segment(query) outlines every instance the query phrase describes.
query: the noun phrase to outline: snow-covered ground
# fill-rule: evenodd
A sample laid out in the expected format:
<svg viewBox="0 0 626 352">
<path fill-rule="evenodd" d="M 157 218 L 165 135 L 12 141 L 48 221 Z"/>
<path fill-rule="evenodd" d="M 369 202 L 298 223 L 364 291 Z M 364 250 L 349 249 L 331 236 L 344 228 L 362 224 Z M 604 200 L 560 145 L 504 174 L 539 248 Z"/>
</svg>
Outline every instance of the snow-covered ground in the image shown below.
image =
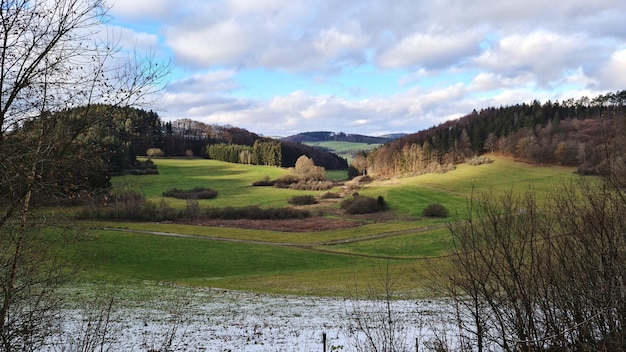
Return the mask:
<svg viewBox="0 0 626 352">
<path fill-rule="evenodd" d="M 323 351 L 322 339 L 325 333 L 327 351 L 345 351 L 368 350 L 359 348 L 359 341 L 363 341 L 363 329 L 358 329 L 358 321 L 365 322 L 363 326 L 374 338 L 387 339 L 381 334 L 382 330 L 393 331 L 395 339 L 408 351 L 415 351 L 416 342 L 422 345 L 442 331 L 441 302 L 413 301 L 392 301 L 391 309 L 387 310 L 386 302 L 376 301 L 315 297 L 267 295 L 219 290 L 168 288 L 167 298 L 162 300 L 154 299 L 159 295 L 154 295 L 147 299 L 127 295 L 122 305 L 112 311 L 108 336 L 115 338 L 106 345 L 116 351 L 140 351 L 157 350 L 171 341 L 171 351 Z M 78 307 L 69 316 L 76 317 L 65 322 L 65 331 L 75 330 L 82 322 L 74 318 L 83 316 L 85 312 Z M 391 311 L 394 329 L 385 328 L 390 316 L 386 313 Z M 438 326 L 433 330 L 433 323 Z"/>
</svg>

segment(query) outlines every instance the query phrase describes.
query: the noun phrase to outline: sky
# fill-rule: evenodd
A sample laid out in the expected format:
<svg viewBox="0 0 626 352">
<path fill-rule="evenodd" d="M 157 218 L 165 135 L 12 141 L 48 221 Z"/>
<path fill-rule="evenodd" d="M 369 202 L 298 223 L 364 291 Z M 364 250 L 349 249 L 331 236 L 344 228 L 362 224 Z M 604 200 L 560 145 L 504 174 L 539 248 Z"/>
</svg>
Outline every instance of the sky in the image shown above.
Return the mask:
<svg viewBox="0 0 626 352">
<path fill-rule="evenodd" d="M 534 101 L 563 101 L 569 98 L 590 97 L 626 89 L 626 1 L 621 0 L 333 0 L 116 0 L 111 3 L 109 30 L 119 33 L 121 47 L 151 53 L 162 60 L 171 61 L 173 69 L 168 84 L 153 108 L 165 122 L 185 118 L 212 124 L 236 126 L 264 136 L 287 136 L 308 131 L 332 131 L 376 136 L 391 133 L 413 133 L 468 114 L 475 110 Z"/>
</svg>

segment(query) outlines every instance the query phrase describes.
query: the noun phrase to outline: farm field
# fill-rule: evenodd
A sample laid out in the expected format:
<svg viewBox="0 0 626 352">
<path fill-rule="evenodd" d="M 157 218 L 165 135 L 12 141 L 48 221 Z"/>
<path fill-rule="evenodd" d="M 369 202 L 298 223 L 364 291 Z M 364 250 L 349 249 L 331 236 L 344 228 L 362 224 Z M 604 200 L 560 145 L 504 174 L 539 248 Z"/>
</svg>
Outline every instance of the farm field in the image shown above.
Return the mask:
<svg viewBox="0 0 626 352">
<path fill-rule="evenodd" d="M 494 163 L 479 166 L 459 165 L 456 170 L 446 173 L 377 181 L 367 184 L 359 193 L 376 197 L 382 194 L 392 210 L 383 216 L 377 215 L 344 216 L 339 212 L 337 203 L 322 204 L 326 211 L 312 210 L 313 222 L 352 221 L 355 225 L 321 231 L 311 229 L 300 231 L 278 230 L 263 222 L 248 228 L 232 227 L 224 223 L 194 223 L 80 222 L 92 229 L 84 241 L 77 241 L 70 250 L 82 270 L 81 278 L 88 280 L 128 283 L 154 282 L 268 293 L 331 296 L 347 296 L 357 288 L 365 289 L 378 284 L 386 272 L 396 277 L 394 289 L 401 293 L 413 296 L 422 294 L 429 280 L 428 272 L 435 266 L 445 264 L 446 251 L 451 245 L 451 239 L 446 227 L 447 223 L 464 214 L 469 196 L 492 191 L 494 196 L 507 191 L 523 192 L 531 188 L 541 197 L 554 190 L 557 185 L 577 177 L 571 168 L 534 166 L 499 157 L 493 157 Z M 325 193 L 249 186 L 253 182 L 267 177 L 274 178 L 288 172 L 280 168 L 252 166 L 197 159 L 156 159 L 161 175 L 117 177 L 113 180 L 115 189 L 119 190 L 130 187 L 143 193 L 153 202 L 164 200 L 177 209 L 185 207 L 185 201 L 162 197 L 162 193 L 173 187 L 187 189 L 200 186 L 218 190 L 218 198 L 199 201 L 201 207 L 247 206 L 276 207 L 288 206 L 287 198 L 297 194 L 320 194 Z M 421 218 L 421 212 L 429 203 L 441 203 L 451 211 L 446 219 Z"/>
</svg>

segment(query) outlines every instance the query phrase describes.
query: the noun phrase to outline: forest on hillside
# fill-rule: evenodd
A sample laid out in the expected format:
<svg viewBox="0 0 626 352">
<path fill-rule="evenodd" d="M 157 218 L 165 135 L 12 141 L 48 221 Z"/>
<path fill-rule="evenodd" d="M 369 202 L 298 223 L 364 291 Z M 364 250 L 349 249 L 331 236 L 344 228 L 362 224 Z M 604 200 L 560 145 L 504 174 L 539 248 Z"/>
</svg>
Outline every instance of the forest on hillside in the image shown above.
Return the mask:
<svg viewBox="0 0 626 352">
<path fill-rule="evenodd" d="M 472 112 L 468 115 L 398 139 L 384 145 L 368 154 L 366 162 L 360 161 L 361 173 L 366 168 L 369 175 L 386 177 L 444 171 L 467 159 L 487 153 L 511 156 L 518 160 L 531 163 L 576 166 L 581 173 L 599 173 L 613 151 L 615 139 L 623 137 L 626 127 L 626 90 L 590 98 L 570 99 L 561 102 L 555 101 L 524 103 L 503 107 L 491 107 Z"/>
<path fill-rule="evenodd" d="M 294 167 L 297 160 L 300 156 L 304 155 L 310 158 L 318 165 L 330 170 L 345 170 L 349 167 L 347 161 L 333 153 L 297 142 L 286 140 L 280 140 L 260 136 L 244 129 L 230 126 L 222 126 L 205 124 L 201 122 L 188 119 L 182 119 L 171 122 L 166 122 L 165 127 L 166 132 L 163 149 L 164 154 L 169 156 L 180 155 L 185 155 L 185 148 L 190 148 L 194 155 L 227 162 L 260 165 L 266 165 L 284 167 Z"/>
<path fill-rule="evenodd" d="M 22 148 L 20 141 L 32 140 L 42 128 L 49 136 L 71 134 L 74 142 L 67 144 L 62 137 L 48 147 L 54 150 L 63 149 L 63 157 L 53 161 L 44 160 L 40 164 L 42 182 L 50 183 L 48 199 L 72 199 L 81 194 L 101 191 L 109 187 L 111 176 L 125 174 L 146 174 L 158 172 L 151 161 L 139 162 L 137 156 L 200 157 L 235 162 L 283 167 L 293 167 L 300 156 L 305 155 L 314 160 L 316 165 L 331 169 L 348 169 L 346 160 L 328 152 L 299 143 L 285 142 L 263 137 L 238 127 L 210 125 L 190 120 L 180 120 L 164 123 L 156 112 L 130 107 L 113 106 L 104 104 L 96 104 L 47 113 L 38 118 L 24 121 L 21 126 L 3 134 L 5 139 L 9 147 Z M 27 178 L 16 178 L 4 188 L 0 187 L 0 194 L 12 195 L 26 187 Z M 250 151 L 244 155 L 240 154 L 243 149 Z M 17 150 L 12 154 L 19 155 Z"/>
</svg>

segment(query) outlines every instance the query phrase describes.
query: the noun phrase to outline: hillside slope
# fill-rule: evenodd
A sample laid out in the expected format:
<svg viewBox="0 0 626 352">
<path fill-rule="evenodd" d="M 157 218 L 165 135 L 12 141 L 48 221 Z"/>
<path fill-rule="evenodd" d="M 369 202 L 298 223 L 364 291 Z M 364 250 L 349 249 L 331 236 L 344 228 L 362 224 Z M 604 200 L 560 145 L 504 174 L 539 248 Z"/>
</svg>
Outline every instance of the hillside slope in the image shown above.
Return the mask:
<svg viewBox="0 0 626 352">
<path fill-rule="evenodd" d="M 474 156 L 489 153 L 511 156 L 518 160 L 533 163 L 575 166 L 583 173 L 599 173 L 618 155 L 622 154 L 626 145 L 626 91 L 604 94 L 592 99 L 584 97 L 577 100 L 571 99 L 561 102 L 547 102 L 542 104 L 537 101 L 499 108 L 493 107 L 475 111 L 461 118 L 391 141 L 368 155 L 367 172 L 373 176 L 389 176 L 406 175 L 445 170 L 447 165 L 454 165 Z"/>
</svg>

